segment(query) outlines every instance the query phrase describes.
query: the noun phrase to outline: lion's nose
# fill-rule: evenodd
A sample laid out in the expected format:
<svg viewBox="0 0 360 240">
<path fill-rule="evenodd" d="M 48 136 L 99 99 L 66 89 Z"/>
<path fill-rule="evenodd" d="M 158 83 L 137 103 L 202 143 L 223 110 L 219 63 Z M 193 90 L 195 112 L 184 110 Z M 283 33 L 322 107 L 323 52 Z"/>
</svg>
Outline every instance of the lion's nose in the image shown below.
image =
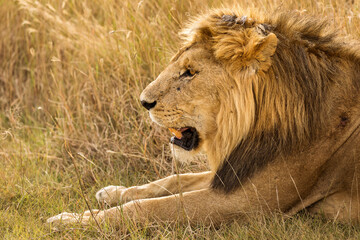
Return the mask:
<svg viewBox="0 0 360 240">
<path fill-rule="evenodd" d="M 154 106 L 158 103 L 155 101 L 150 103 L 146 101 L 142 100 L 141 103 L 143 107 L 144 107 L 148 110 L 149 110 L 154 107 L 156 107 Z"/>
</svg>

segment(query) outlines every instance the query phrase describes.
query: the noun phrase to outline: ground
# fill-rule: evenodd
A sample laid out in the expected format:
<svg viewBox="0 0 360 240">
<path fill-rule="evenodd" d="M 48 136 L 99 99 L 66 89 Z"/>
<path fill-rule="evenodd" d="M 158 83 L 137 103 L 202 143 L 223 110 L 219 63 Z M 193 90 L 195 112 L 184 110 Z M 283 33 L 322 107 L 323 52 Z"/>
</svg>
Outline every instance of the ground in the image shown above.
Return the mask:
<svg viewBox="0 0 360 240">
<path fill-rule="evenodd" d="M 170 238 L 187 239 L 191 238 L 220 239 L 357 239 L 360 233 L 360 227 L 325 221 L 321 216 L 314 218 L 308 216 L 305 212 L 287 219 L 277 214 L 267 218 L 252 219 L 248 224 L 234 223 L 218 227 L 149 225 L 144 228 L 125 221 L 120 228 L 115 229 L 110 226 L 74 226 L 55 229 L 46 223 L 46 219 L 63 211 L 81 212 L 90 208 L 101 208 L 95 200 L 95 192 L 106 185 L 121 185 L 128 186 L 142 184 L 178 172 L 194 172 L 206 169 L 206 164 L 201 161 L 185 165 L 173 161 L 168 144 L 170 134 L 152 123 L 140 105 L 139 96 L 142 90 L 166 65 L 179 46 L 178 31 L 189 18 L 210 7 L 221 6 L 221 0 L 194 1 L 168 1 L 160 0 L 138 1 L 72 1 L 36 1 L 24 0 L 14 1 L 0 0 L 0 220 L 0 238 L 5 239 L 69 239 Z M 359 37 L 360 9 L 358 3 L 340 0 L 326 1 L 294 0 L 283 2 L 276 0 L 240 0 L 236 3 L 244 7 L 256 7 L 270 12 L 278 7 L 298 10 L 335 19 L 334 24 L 355 37 Z M 231 1 L 226 1 L 225 5 L 231 5 Z"/>
</svg>

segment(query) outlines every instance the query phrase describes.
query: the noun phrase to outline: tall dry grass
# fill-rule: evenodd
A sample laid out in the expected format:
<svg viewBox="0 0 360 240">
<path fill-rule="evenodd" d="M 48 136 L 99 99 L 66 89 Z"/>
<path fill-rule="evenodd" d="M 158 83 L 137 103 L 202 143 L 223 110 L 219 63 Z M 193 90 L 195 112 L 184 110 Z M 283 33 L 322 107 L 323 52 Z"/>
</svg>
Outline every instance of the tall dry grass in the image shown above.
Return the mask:
<svg viewBox="0 0 360 240">
<path fill-rule="evenodd" d="M 138 98 L 143 88 L 159 74 L 179 45 L 178 31 L 189 18 L 211 7 L 239 5 L 244 8 L 255 7 L 269 13 L 278 8 L 295 9 L 324 17 L 330 17 L 337 26 L 356 37 L 360 36 L 359 23 L 360 10 L 357 1 L 329 0 L 314 1 L 308 0 L 243 0 L 235 1 L 205 0 L 144 0 L 140 1 L 90 0 L 42 0 L 38 1 L 26 0 L 12 1 L 0 0 L 0 202 L 0 236 L 13 239 L 44 236 L 57 238 L 100 237 L 114 236 L 112 231 L 106 235 L 86 230 L 63 231 L 54 235 L 44 223 L 44 219 L 62 211 L 82 211 L 86 207 L 81 196 L 73 162 L 68 152 L 75 156 L 75 162 L 80 170 L 82 183 L 93 207 L 97 207 L 92 195 L 99 188 L 109 184 L 120 184 L 127 185 L 138 184 L 170 174 L 175 168 L 168 149 L 168 133 L 150 122 L 145 111 L 141 108 Z M 253 225 L 249 231 L 241 227 L 227 228 L 219 232 L 212 229 L 184 229 L 173 232 L 168 229 L 157 228 L 150 233 L 145 230 L 129 236 L 144 236 L 148 234 L 163 237 L 212 237 L 215 232 L 218 237 L 252 233 L 259 236 L 270 236 L 263 233 L 277 230 L 269 225 L 262 230 Z M 202 162 L 184 167 L 182 171 L 192 171 L 207 168 Z M 340 236 L 353 236 L 353 229 L 329 231 Z M 299 230 L 295 228 L 294 234 L 301 237 Z M 335 227 L 330 224 L 329 230 Z"/>
</svg>

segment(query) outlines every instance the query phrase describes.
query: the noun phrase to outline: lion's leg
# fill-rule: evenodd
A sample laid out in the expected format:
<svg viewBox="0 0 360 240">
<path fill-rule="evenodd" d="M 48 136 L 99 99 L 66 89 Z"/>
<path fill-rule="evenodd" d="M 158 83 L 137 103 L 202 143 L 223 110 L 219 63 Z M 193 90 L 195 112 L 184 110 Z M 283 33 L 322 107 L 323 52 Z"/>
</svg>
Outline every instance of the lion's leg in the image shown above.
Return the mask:
<svg viewBox="0 0 360 240">
<path fill-rule="evenodd" d="M 330 219 L 343 221 L 347 222 L 351 221 L 352 222 L 360 222 L 360 200 L 358 195 L 352 195 L 352 197 L 349 193 L 345 192 L 338 192 L 333 194 L 318 202 L 312 206 L 308 209 L 310 213 L 315 214 L 322 214 L 326 217 Z"/>
<path fill-rule="evenodd" d="M 193 173 L 174 175 L 140 186 L 135 186 L 127 188 L 120 186 L 109 186 L 102 189 L 96 193 L 96 197 L 98 201 L 106 203 L 111 205 L 128 202 L 133 200 L 151 198 L 165 196 L 174 194 L 182 192 L 192 191 L 201 189 L 208 188 L 213 175 L 211 172 L 203 172 L 201 173 Z"/>
<path fill-rule="evenodd" d="M 242 194 L 227 194 L 207 188 L 207 189 L 198 190 L 164 197 L 135 200 L 122 205 L 94 213 L 96 221 L 100 223 L 106 221 L 112 225 L 118 225 L 125 219 L 131 219 L 138 223 L 145 223 L 149 221 L 172 222 L 176 221 L 181 222 L 189 222 L 195 224 L 217 224 L 234 218 L 234 216 L 241 218 L 247 211 L 251 211 L 250 202 L 245 210 L 243 204 L 247 198 Z M 92 215 L 87 212 L 83 214 L 77 214 L 63 213 L 48 219 L 49 223 L 57 224 L 62 223 L 68 224 L 78 222 L 86 225 L 93 221 Z"/>
<path fill-rule="evenodd" d="M 213 189 L 209 186 L 212 174 L 208 173 L 196 174 L 192 177 L 186 174 L 175 177 L 175 175 L 167 178 L 171 180 L 160 180 L 153 183 L 148 183 L 143 193 L 144 187 L 135 188 L 133 198 L 140 197 L 144 199 L 134 200 L 120 206 L 98 212 L 95 217 L 98 222 L 106 221 L 112 225 L 118 225 L 124 218 L 128 218 L 140 223 L 156 221 L 165 222 L 189 222 L 193 224 L 218 224 L 235 219 L 247 220 L 249 216 L 253 216 L 260 213 L 265 214 L 275 210 L 280 211 L 285 211 L 297 203 L 301 201 L 300 197 L 307 188 L 301 188 L 297 186 L 307 186 L 306 184 L 311 183 L 313 172 L 309 171 L 304 172 L 298 171 L 298 165 L 284 165 L 284 161 L 277 161 L 262 170 L 238 189 L 232 192 L 226 193 L 225 191 Z M 60 223 L 62 218 L 66 218 L 66 223 L 70 223 L 79 221 L 83 224 L 88 224 L 93 219 L 91 215 L 87 214 L 71 215 L 64 213 L 51 218 L 47 222 Z M 152 198 L 155 194 L 162 195 L 168 195 L 170 188 L 172 193 L 176 191 L 193 189 L 196 187 L 201 189 L 168 196 Z M 159 186 L 158 182 L 162 183 L 160 188 Z M 181 181 L 176 181 L 177 177 Z"/>
<path fill-rule="evenodd" d="M 101 221 L 105 220 L 112 224 L 116 224 L 121 221 L 124 217 L 128 217 L 138 223 L 143 223 L 149 221 L 172 222 L 187 222 L 203 224 L 219 223 L 231 218 L 236 214 L 239 218 L 241 215 L 239 200 L 236 194 L 227 195 L 208 188 L 205 189 L 178 194 L 165 197 L 137 200 L 125 204 L 120 207 L 116 207 L 103 211 L 99 216 L 98 220 Z"/>
</svg>

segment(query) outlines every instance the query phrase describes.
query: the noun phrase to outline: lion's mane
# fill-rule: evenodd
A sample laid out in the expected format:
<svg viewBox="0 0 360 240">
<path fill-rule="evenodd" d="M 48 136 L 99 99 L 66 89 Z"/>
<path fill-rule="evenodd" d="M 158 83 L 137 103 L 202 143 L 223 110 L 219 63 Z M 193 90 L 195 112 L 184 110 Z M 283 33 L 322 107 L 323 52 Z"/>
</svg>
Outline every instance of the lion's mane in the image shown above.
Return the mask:
<svg viewBox="0 0 360 240">
<path fill-rule="evenodd" d="M 359 62 L 358 47 L 345 45 L 342 40 L 341 34 L 333 28 L 328 20 L 321 20 L 295 12 L 285 12 L 264 18 L 254 13 L 242 14 L 241 10 L 215 10 L 196 19 L 182 32 L 186 43 L 184 49 L 194 44 L 202 42 L 212 51 L 217 61 L 224 66 L 233 82 L 231 89 L 224 87 L 222 102 L 217 120 L 218 129 L 215 140 L 208 153 L 211 167 L 217 171 L 212 183 L 213 188 L 222 189 L 228 192 L 236 189 L 253 174 L 274 159 L 306 148 L 324 132 L 329 131 L 328 127 L 332 118 L 329 114 L 329 98 L 334 98 L 329 92 L 329 86 L 336 84 L 348 86 L 353 89 L 359 89 L 360 81 L 358 80 L 359 72 L 349 79 L 341 79 L 341 72 L 348 62 Z M 266 49 L 276 48 L 273 55 L 268 59 L 261 55 Z M 254 28 L 265 37 L 254 37 L 249 30 Z M 267 43 L 266 37 L 273 33 L 278 40 Z M 346 121 L 348 117 L 345 112 L 341 120 Z M 261 46 L 268 44 L 267 48 Z M 260 67 L 250 67 L 255 65 Z"/>
</svg>

